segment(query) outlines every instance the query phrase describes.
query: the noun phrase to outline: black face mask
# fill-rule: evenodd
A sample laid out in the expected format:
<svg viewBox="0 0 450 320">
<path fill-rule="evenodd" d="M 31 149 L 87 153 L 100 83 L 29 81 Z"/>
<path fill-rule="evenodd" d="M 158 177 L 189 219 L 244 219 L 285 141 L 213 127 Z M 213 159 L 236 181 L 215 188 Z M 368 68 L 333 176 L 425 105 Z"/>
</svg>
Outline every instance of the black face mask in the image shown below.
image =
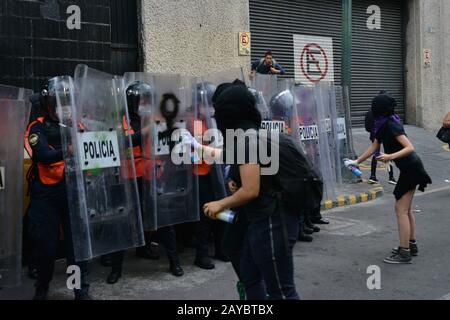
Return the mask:
<svg viewBox="0 0 450 320">
<path fill-rule="evenodd" d="M 237 85 L 232 85 L 225 89 L 223 91 L 215 101 L 216 119 L 219 129 L 223 132 L 227 129 L 258 129 L 261 124 L 262 118 L 260 113 L 256 107 L 256 99 L 246 86 L 239 84 Z"/>
<path fill-rule="evenodd" d="M 395 108 L 397 104 L 395 99 L 390 96 L 386 94 L 380 94 L 373 99 L 372 104 L 372 111 L 374 118 L 378 118 L 382 116 L 390 116 L 395 114 Z"/>
</svg>

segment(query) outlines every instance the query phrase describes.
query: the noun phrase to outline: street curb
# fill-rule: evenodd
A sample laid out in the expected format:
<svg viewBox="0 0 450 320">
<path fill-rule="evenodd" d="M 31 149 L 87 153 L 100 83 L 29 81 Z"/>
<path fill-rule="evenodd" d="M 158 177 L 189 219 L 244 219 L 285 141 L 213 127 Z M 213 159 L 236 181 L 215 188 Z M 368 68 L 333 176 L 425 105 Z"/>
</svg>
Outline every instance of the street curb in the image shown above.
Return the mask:
<svg viewBox="0 0 450 320">
<path fill-rule="evenodd" d="M 343 195 L 337 197 L 333 200 L 329 199 L 324 201 L 322 205 L 321 210 L 329 210 L 335 208 L 354 205 L 356 204 L 363 203 L 382 197 L 384 193 L 383 187 L 381 185 L 371 189 L 366 192 L 363 192 L 355 194 L 350 194 L 345 196 Z"/>
</svg>

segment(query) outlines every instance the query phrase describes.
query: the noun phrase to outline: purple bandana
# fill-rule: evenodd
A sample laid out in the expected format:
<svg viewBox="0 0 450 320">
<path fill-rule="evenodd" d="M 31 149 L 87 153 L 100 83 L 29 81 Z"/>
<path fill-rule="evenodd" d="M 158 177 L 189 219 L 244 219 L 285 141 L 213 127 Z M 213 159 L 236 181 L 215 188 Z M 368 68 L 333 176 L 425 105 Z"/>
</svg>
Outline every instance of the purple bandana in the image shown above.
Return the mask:
<svg viewBox="0 0 450 320">
<path fill-rule="evenodd" d="M 399 116 L 397 115 L 393 115 L 389 116 L 381 116 L 375 119 L 374 125 L 371 134 L 371 140 L 375 140 L 377 136 L 387 123 L 390 119 L 391 120 L 396 123 L 400 124 L 401 120 Z"/>
</svg>

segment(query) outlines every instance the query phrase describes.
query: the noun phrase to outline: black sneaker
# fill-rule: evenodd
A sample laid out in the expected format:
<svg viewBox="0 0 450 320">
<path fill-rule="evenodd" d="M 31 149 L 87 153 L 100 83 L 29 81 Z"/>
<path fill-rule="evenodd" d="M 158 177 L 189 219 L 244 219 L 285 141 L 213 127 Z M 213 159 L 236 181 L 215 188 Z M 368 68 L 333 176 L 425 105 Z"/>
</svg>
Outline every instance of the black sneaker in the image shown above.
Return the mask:
<svg viewBox="0 0 450 320">
<path fill-rule="evenodd" d="M 406 250 L 402 248 L 399 248 L 397 252 L 392 254 L 392 255 L 384 259 L 384 262 L 390 264 L 410 264 L 412 259 L 410 250 Z"/>
<path fill-rule="evenodd" d="M 371 184 L 378 184 L 379 182 L 379 181 L 375 176 L 371 176 L 368 181 L 370 185 Z"/>
<path fill-rule="evenodd" d="M 392 185 L 397 185 L 397 180 L 396 182 L 395 178 L 391 177 L 393 178 L 389 178 L 388 183 Z"/>
<path fill-rule="evenodd" d="M 417 243 L 410 243 L 410 247 L 411 255 L 416 257 L 417 255 L 418 257 L 418 252 L 419 252 Z"/>
<path fill-rule="evenodd" d="M 410 243 L 410 248 L 411 256 L 417 257 L 418 255 L 418 247 L 417 243 Z M 392 253 L 394 254 L 398 253 L 399 247 L 395 248 L 393 248 Z"/>
</svg>

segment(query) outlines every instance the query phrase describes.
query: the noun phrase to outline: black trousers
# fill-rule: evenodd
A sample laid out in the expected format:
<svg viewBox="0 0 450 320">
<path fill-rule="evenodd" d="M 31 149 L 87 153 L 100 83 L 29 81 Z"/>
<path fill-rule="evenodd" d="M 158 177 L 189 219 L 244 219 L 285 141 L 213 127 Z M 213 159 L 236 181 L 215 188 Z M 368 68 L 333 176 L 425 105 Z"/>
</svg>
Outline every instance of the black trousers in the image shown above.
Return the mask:
<svg viewBox="0 0 450 320">
<path fill-rule="evenodd" d="M 80 268 L 81 274 L 81 289 L 75 289 L 75 296 L 80 297 L 88 295 L 89 286 L 86 281 L 87 269 L 87 262 L 75 262 L 74 253 L 74 246 L 72 238 L 68 205 L 66 194 L 61 196 L 50 198 L 32 198 L 30 205 L 28 227 L 29 238 L 33 241 L 33 258 L 37 271 L 38 277 L 36 286 L 42 288 L 47 287 L 53 278 L 54 270 L 54 264 L 57 257 L 58 245 L 60 233 L 60 227 L 62 225 L 65 239 L 67 266 L 76 265 Z"/>
<path fill-rule="evenodd" d="M 179 258 L 177 250 L 177 245 L 175 228 L 172 226 L 162 228 L 157 231 L 157 235 L 161 243 L 164 247 L 169 261 L 179 263 Z M 112 264 L 112 271 L 122 271 L 125 251 L 120 251 L 111 254 Z M 151 239 L 146 239 L 146 246 L 150 245 Z"/>
<path fill-rule="evenodd" d="M 213 220 L 205 216 L 203 212 L 203 208 L 204 204 L 217 200 L 214 195 L 213 189 L 214 187 L 209 174 L 205 176 L 199 176 L 199 191 L 200 213 L 200 221 L 195 223 L 196 249 L 196 253 L 197 257 L 205 257 L 209 256 L 209 241 L 211 233 L 213 234 L 215 247 L 215 254 L 222 254 L 222 240 L 224 235 L 226 223 L 218 220 Z"/>
<path fill-rule="evenodd" d="M 296 290 L 294 279 L 294 266 L 292 252 L 298 236 L 298 216 L 286 213 L 281 214 L 281 208 L 278 214 L 250 223 L 244 241 L 244 245 L 242 249 L 240 265 L 240 274 L 245 285 L 247 298 L 249 300 L 265 300 L 268 298 L 276 300 L 298 300 L 299 296 Z"/>
</svg>

